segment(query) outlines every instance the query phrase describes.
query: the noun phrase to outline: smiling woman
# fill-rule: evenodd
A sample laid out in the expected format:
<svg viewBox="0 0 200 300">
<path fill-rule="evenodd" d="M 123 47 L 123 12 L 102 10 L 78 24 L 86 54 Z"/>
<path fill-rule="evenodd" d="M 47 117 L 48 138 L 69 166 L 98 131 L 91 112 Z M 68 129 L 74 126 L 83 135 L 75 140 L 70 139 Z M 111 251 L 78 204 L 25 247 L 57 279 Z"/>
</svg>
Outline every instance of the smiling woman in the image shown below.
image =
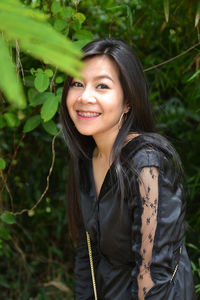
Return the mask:
<svg viewBox="0 0 200 300">
<path fill-rule="evenodd" d="M 148 94 L 148 89 L 140 61 L 130 47 L 122 41 L 110 39 L 105 39 L 92 42 L 83 48 L 85 65 L 82 71 L 82 81 L 68 76 L 64 87 L 61 108 L 61 115 L 63 130 L 71 155 L 71 163 L 68 182 L 68 220 L 72 236 L 77 243 L 75 265 L 75 300 L 91 300 L 95 299 L 116 300 L 194 300 L 195 296 L 190 264 L 183 241 L 184 233 L 185 200 L 181 178 L 182 174 L 181 162 L 178 155 L 170 143 L 163 137 L 155 133 L 154 126 Z"/>
</svg>

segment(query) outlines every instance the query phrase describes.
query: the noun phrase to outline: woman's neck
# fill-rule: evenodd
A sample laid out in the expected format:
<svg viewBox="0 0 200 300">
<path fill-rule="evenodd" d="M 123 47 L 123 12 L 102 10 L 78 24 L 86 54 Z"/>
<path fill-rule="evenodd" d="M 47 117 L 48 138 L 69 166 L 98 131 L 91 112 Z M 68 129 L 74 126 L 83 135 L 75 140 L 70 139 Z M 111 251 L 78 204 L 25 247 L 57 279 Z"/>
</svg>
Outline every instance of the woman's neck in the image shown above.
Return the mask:
<svg viewBox="0 0 200 300">
<path fill-rule="evenodd" d="M 98 136 L 93 137 L 96 143 L 96 147 L 93 156 L 94 154 L 94 158 L 103 160 L 111 163 L 111 153 L 113 146 L 114 143 L 117 136 L 116 132 L 115 134 L 110 134 L 110 135 L 105 137 L 104 135 Z"/>
<path fill-rule="evenodd" d="M 112 163 L 111 154 L 111 150 L 112 152 L 113 145 L 117 136 L 117 134 L 112 134 L 108 137 L 109 136 L 102 136 L 94 137 L 94 139 L 96 143 L 96 147 L 94 151 L 93 156 L 95 159 L 99 159 L 106 162 Z M 133 132 L 132 132 L 126 137 L 124 145 L 125 145 L 131 140 L 140 135 L 140 134 Z"/>
</svg>

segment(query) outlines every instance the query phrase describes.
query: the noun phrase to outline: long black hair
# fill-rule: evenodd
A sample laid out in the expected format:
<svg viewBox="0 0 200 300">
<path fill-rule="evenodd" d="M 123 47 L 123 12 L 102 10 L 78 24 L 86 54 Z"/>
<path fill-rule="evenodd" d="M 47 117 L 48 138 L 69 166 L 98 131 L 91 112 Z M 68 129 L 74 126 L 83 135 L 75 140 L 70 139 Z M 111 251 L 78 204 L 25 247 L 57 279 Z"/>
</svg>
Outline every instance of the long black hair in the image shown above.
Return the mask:
<svg viewBox="0 0 200 300">
<path fill-rule="evenodd" d="M 122 150 L 125 140 L 129 133 L 135 132 L 140 134 L 149 133 L 151 136 L 155 131 L 151 106 L 148 95 L 148 87 L 140 61 L 131 47 L 121 40 L 109 39 L 101 39 L 89 43 L 82 48 L 84 55 L 83 60 L 90 57 L 106 55 L 107 56 L 114 61 L 118 68 L 120 82 L 123 89 L 124 99 L 128 104 L 129 110 L 114 143 L 112 151 L 112 159 L 116 173 L 119 188 L 122 198 L 124 197 L 125 183 L 124 173 L 122 165 L 123 161 Z M 84 157 L 91 158 L 95 145 L 94 139 L 90 136 L 85 136 L 79 133 L 75 127 L 69 115 L 66 105 L 66 100 L 72 79 L 69 75 L 66 80 L 63 91 L 61 106 L 61 120 L 63 128 L 63 132 L 71 155 L 70 174 L 68 181 L 68 195 L 67 199 L 68 203 L 68 219 L 71 233 L 73 237 L 76 237 L 78 232 L 79 222 L 81 218 L 79 198 L 80 198 L 78 160 Z M 178 160 L 180 160 L 169 143 L 169 146 Z"/>
</svg>

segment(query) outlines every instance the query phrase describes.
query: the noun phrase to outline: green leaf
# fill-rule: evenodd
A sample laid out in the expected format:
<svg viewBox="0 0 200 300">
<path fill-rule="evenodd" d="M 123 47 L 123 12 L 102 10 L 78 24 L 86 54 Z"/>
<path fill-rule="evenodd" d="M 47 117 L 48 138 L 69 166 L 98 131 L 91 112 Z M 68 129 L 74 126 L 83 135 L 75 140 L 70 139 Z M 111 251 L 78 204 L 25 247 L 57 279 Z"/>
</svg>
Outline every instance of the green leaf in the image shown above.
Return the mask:
<svg viewBox="0 0 200 300">
<path fill-rule="evenodd" d="M 197 77 L 200 73 L 200 70 L 199 70 L 193 74 L 187 81 L 188 82 L 192 81 L 193 79 Z"/>
<path fill-rule="evenodd" d="M 54 23 L 54 28 L 59 31 L 61 31 L 67 27 L 67 25 L 66 21 L 65 21 L 61 19 L 56 19 Z"/>
<path fill-rule="evenodd" d="M 24 95 L 22 86 L 20 81 L 17 77 L 14 65 L 12 61 L 11 60 L 7 43 L 2 39 L 0 34 L 0 50 L 1 48 L 0 54 L 0 58 L 1 74 L 3 74 L 3 76 L 1 76 L 0 84 L 0 88 L 3 92 L 5 95 L 8 101 L 14 105 L 19 108 L 25 108 L 26 106 L 26 101 Z M 12 83 L 12 89 L 10 86 L 11 81 Z"/>
<path fill-rule="evenodd" d="M 30 71 L 31 75 L 34 75 L 36 72 L 37 71 L 33 68 L 31 68 Z"/>
<path fill-rule="evenodd" d="M 53 76 L 53 70 L 51 69 L 47 69 L 43 72 L 50 78 Z"/>
<path fill-rule="evenodd" d="M 85 40 L 79 40 L 74 42 L 75 45 L 80 49 L 82 49 L 85 45 L 91 41 L 92 40 L 83 39 Z"/>
<path fill-rule="evenodd" d="M 53 14 L 58 14 L 56 13 L 60 12 L 61 8 L 60 2 L 54 1 L 51 6 L 51 10 Z"/>
<path fill-rule="evenodd" d="M 199 294 L 200 292 L 200 284 L 196 284 L 195 287 L 196 293 Z"/>
<path fill-rule="evenodd" d="M 44 92 L 42 93 L 37 93 L 34 95 L 33 96 L 30 100 L 30 106 L 35 107 L 39 105 L 45 104 L 44 103 L 46 100 L 47 99 L 53 95 L 51 92 Z"/>
<path fill-rule="evenodd" d="M 31 45 L 31 42 L 28 47 L 32 48 L 32 50 L 36 51 L 41 54 L 42 53 L 46 52 L 46 58 L 45 56 L 46 62 L 46 63 L 54 65 L 56 65 L 57 68 L 65 72 L 66 72 L 66 64 L 68 69 L 67 73 L 71 74 L 72 76 L 79 77 L 80 75 L 80 73 L 78 71 L 79 67 L 74 65 L 76 64 L 73 58 L 69 57 L 66 52 L 66 50 L 63 51 L 65 52 L 60 53 L 60 51 L 53 50 L 50 48 L 46 49 L 46 47 L 44 47 L 44 43 L 43 43 L 36 45 Z M 81 61 L 80 65 L 83 66 L 83 64 Z M 76 50 L 78 49 L 76 46 Z M 48 57 L 48 62 L 47 60 Z"/>
<path fill-rule="evenodd" d="M 3 170 L 5 169 L 6 165 L 6 163 L 4 159 L 0 157 L 0 169 Z"/>
<path fill-rule="evenodd" d="M 79 40 L 87 40 L 92 41 L 94 37 L 92 33 L 90 31 L 84 30 L 79 30 L 75 32 L 75 37 Z"/>
<path fill-rule="evenodd" d="M 61 100 L 62 93 L 63 91 L 63 87 L 59 87 L 58 89 L 57 87 L 56 93 L 56 97 L 57 95 L 60 99 Z"/>
<path fill-rule="evenodd" d="M 37 90 L 34 88 L 29 88 L 27 93 L 28 97 L 28 100 L 31 105 L 32 103 L 33 101 L 34 103 L 34 98 L 39 94 Z"/>
<path fill-rule="evenodd" d="M 26 121 L 26 122 L 23 129 L 23 132 L 29 132 L 33 130 L 37 127 L 39 126 L 41 119 L 40 115 L 36 115 L 31 117 Z"/>
<path fill-rule="evenodd" d="M 52 94 L 44 103 L 41 110 L 41 117 L 44 121 L 45 122 L 46 122 L 53 118 L 53 117 L 57 111 L 58 105 L 58 101 L 57 97 L 56 97 Z"/>
<path fill-rule="evenodd" d="M 115 12 L 116 11 L 122 8 L 122 7 L 126 7 L 123 5 L 119 5 L 115 6 L 106 8 L 106 10 Z"/>
<path fill-rule="evenodd" d="M 43 69 L 41 68 L 37 68 L 36 72 L 37 71 L 39 73 L 43 73 Z"/>
<path fill-rule="evenodd" d="M 42 124 L 43 128 L 47 131 L 46 132 L 54 136 L 55 135 L 57 134 L 58 130 L 58 129 L 54 121 L 52 120 L 51 120 L 47 122 L 42 122 Z"/>
<path fill-rule="evenodd" d="M 187 246 L 196 250 L 200 251 L 200 249 L 195 245 L 191 243 L 187 243 Z"/>
<path fill-rule="evenodd" d="M 6 123 L 3 117 L 3 116 L 0 115 L 0 129 L 5 127 L 6 125 Z"/>
<path fill-rule="evenodd" d="M 9 240 L 10 239 L 10 235 L 8 230 L 3 226 L 0 226 L 0 238 L 5 240 Z"/>
<path fill-rule="evenodd" d="M 86 18 L 84 14 L 77 12 L 79 13 L 75 13 L 73 17 L 73 19 L 78 20 L 81 25 L 85 20 Z"/>
<path fill-rule="evenodd" d="M 14 215 L 8 212 L 5 212 L 1 214 L 0 218 L 4 223 L 8 224 L 12 224 L 16 223 L 16 221 Z"/>
<path fill-rule="evenodd" d="M 169 0 L 164 0 L 164 4 L 163 2 L 164 6 L 164 9 L 165 19 L 167 23 L 169 20 Z"/>
<path fill-rule="evenodd" d="M 133 19 L 132 12 L 129 6 L 128 5 L 126 6 L 127 10 L 127 16 L 129 20 L 129 23 L 132 28 L 133 24 Z"/>
<path fill-rule="evenodd" d="M 73 22 L 70 22 L 70 28 L 74 30 L 75 31 L 77 31 L 81 29 L 81 25 L 79 21 L 77 20 L 73 20 Z"/>
<path fill-rule="evenodd" d="M 47 20 L 48 16 L 44 14 L 37 10 L 37 11 L 32 10 L 34 9 L 25 9 L 24 4 L 20 3 L 20 1 L 12 0 L 1 0 L 0 3 L 1 11 L 9 10 L 10 12 L 14 11 L 17 13 L 21 13 L 23 10 L 23 14 L 26 16 L 33 18 L 37 20 L 43 21 Z"/>
<path fill-rule="evenodd" d="M 57 76 L 55 82 L 58 84 L 62 83 L 64 80 L 65 79 L 61 76 Z"/>
<path fill-rule="evenodd" d="M 43 92 L 48 88 L 49 84 L 49 78 L 47 74 L 43 72 L 38 72 L 34 81 L 34 85 L 36 89 L 40 92 Z"/>
<path fill-rule="evenodd" d="M 14 127 L 18 126 L 20 122 L 16 115 L 14 113 L 8 112 L 7 113 L 3 113 L 5 114 L 3 115 L 5 120 L 6 120 L 8 126 L 10 127 Z"/>
<path fill-rule="evenodd" d="M 69 6 L 68 7 L 64 7 L 62 11 L 62 13 L 63 17 L 67 18 L 67 19 L 72 17 L 73 16 L 75 12 L 73 8 Z"/>
</svg>

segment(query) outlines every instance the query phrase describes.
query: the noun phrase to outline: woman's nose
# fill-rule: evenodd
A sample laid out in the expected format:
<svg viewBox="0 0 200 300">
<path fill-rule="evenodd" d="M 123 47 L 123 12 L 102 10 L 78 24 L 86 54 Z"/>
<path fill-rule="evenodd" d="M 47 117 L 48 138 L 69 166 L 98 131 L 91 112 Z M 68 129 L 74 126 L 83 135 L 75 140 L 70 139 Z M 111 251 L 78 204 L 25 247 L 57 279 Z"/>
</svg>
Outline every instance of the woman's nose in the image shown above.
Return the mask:
<svg viewBox="0 0 200 300">
<path fill-rule="evenodd" d="M 92 103 L 96 102 L 96 97 L 95 99 L 94 90 L 93 92 L 92 88 L 89 87 L 85 87 L 82 93 L 79 98 L 82 101 L 80 102 L 87 103 Z"/>
</svg>

